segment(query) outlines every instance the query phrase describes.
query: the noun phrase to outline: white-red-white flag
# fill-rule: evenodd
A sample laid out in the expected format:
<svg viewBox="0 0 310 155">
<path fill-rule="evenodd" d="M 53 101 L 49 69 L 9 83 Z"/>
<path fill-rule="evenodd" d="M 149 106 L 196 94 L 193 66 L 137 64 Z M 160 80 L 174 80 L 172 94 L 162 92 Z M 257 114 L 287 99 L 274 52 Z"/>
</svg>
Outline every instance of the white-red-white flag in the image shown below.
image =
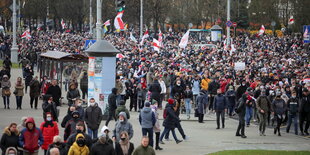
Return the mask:
<svg viewBox="0 0 310 155">
<path fill-rule="evenodd" d="M 124 11 L 120 11 L 122 12 L 118 12 L 118 13 L 114 20 L 114 25 L 117 31 L 118 30 L 124 30 L 124 23 L 122 19 L 122 18 Z"/>
<path fill-rule="evenodd" d="M 152 43 L 154 50 L 159 52 L 160 50 L 160 46 L 161 48 L 160 43 L 160 42 L 154 38 L 153 39 L 153 43 Z"/>
<path fill-rule="evenodd" d="M 184 35 L 181 40 L 179 44 L 180 49 L 181 48 L 185 48 L 187 46 L 189 37 L 189 29 Z"/>
<path fill-rule="evenodd" d="M 26 31 L 25 30 L 21 36 L 21 38 L 26 38 L 28 40 L 32 39 L 31 38 L 30 31 L 28 28 Z"/>
<path fill-rule="evenodd" d="M 144 42 L 145 39 L 149 37 L 149 34 L 147 29 L 143 36 L 140 42 L 141 47 L 142 46 Z"/>
<path fill-rule="evenodd" d="M 262 25 L 258 33 L 258 36 L 260 36 L 264 34 L 265 30 L 265 29 L 264 25 Z"/>
<path fill-rule="evenodd" d="M 102 25 L 106 26 L 110 26 L 110 20 L 108 20 Z"/>
<path fill-rule="evenodd" d="M 294 24 L 295 20 L 294 22 L 294 17 L 292 16 L 290 16 L 290 18 L 288 22 L 289 26 L 290 25 Z"/>
<path fill-rule="evenodd" d="M 163 42 L 162 44 L 163 38 L 163 36 L 161 35 L 163 35 L 160 29 L 159 28 L 159 32 L 158 39 L 160 47 L 163 47 Z"/>
<path fill-rule="evenodd" d="M 61 23 L 62 29 L 66 29 L 67 27 L 63 19 L 62 18 Z"/>
</svg>

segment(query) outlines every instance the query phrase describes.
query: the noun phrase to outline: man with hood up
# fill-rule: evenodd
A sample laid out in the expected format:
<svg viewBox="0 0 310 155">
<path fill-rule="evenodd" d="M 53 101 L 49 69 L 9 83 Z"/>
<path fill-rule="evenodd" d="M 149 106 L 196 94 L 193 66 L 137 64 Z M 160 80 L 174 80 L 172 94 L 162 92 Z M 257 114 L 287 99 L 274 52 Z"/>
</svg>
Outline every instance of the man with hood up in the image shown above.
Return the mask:
<svg viewBox="0 0 310 155">
<path fill-rule="evenodd" d="M 76 140 L 70 148 L 68 154 L 69 155 L 89 155 L 90 152 L 88 146 L 86 144 L 86 140 L 83 134 L 79 134 L 76 136 Z"/>
<path fill-rule="evenodd" d="M 86 108 L 85 113 L 85 121 L 87 125 L 88 129 L 88 135 L 92 138 L 97 138 L 98 136 L 98 129 L 100 125 L 102 118 L 102 111 L 101 109 L 95 101 L 95 99 L 93 98 L 90 99 L 90 104 L 88 108 Z"/>
<path fill-rule="evenodd" d="M 107 140 L 107 136 L 104 134 L 102 134 L 98 139 L 98 141 L 92 146 L 90 155 L 115 155 L 115 151 L 113 147 L 114 146 L 110 144 Z"/>
<path fill-rule="evenodd" d="M 119 115 L 119 118 L 115 125 L 115 129 L 113 131 L 113 138 L 115 138 L 115 141 L 119 141 L 120 139 L 120 135 L 122 131 L 126 131 L 128 134 L 129 135 L 129 139 L 131 139 L 133 137 L 134 131 L 131 123 L 129 121 L 128 123 L 127 117 L 125 112 L 121 112 Z"/>
<path fill-rule="evenodd" d="M 42 133 L 40 129 L 36 127 L 34 120 L 32 117 L 28 117 L 26 121 L 26 128 L 24 128 L 21 132 L 19 139 L 19 144 L 23 149 L 23 151 L 24 155 L 37 155 L 39 151 L 39 149 L 43 144 L 43 138 Z"/>
<path fill-rule="evenodd" d="M 153 147 L 153 128 L 156 122 L 156 120 L 155 115 L 150 106 L 150 103 L 146 101 L 145 106 L 142 110 L 139 115 L 139 120 L 140 124 L 142 127 L 142 132 L 143 136 L 147 136 L 148 133 L 149 141 L 150 141 L 149 145 Z"/>
<path fill-rule="evenodd" d="M 119 89 L 115 88 L 112 88 L 111 92 L 112 91 L 111 95 L 110 93 L 108 97 L 109 109 L 108 107 L 109 111 L 109 115 L 105 125 L 108 126 L 109 123 L 112 118 L 113 117 L 115 121 L 117 120 L 115 115 L 115 111 L 117 107 L 117 90 Z"/>
<path fill-rule="evenodd" d="M 79 123 L 85 124 L 84 123 L 82 119 L 80 119 L 80 115 L 78 111 L 74 111 L 73 113 L 72 111 L 72 118 L 66 123 L 64 133 L 64 140 L 68 140 L 66 139 L 72 134 L 76 132 L 76 125 Z"/>
</svg>

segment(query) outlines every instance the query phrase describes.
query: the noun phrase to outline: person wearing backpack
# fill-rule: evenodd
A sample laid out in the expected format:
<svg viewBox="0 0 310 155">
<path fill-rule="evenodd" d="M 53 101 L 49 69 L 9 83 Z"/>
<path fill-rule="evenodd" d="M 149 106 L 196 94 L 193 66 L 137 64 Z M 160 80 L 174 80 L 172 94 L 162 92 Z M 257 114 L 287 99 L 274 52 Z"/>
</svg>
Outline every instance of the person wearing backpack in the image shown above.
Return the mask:
<svg viewBox="0 0 310 155">
<path fill-rule="evenodd" d="M 268 114 L 270 111 L 271 107 L 271 103 L 267 97 L 266 95 L 266 91 L 262 89 L 261 94 L 257 99 L 256 106 L 258 112 L 258 116 L 260 121 L 259 124 L 259 128 L 260 136 L 266 136 L 265 133 L 267 118 L 268 118 Z"/>
<path fill-rule="evenodd" d="M 238 127 L 236 132 L 236 136 L 240 136 L 242 138 L 247 138 L 247 136 L 245 136 L 245 117 L 246 109 L 246 105 L 245 103 L 247 99 L 247 95 L 245 94 L 238 100 L 235 111 L 238 115 L 239 117 L 239 122 Z"/>
</svg>

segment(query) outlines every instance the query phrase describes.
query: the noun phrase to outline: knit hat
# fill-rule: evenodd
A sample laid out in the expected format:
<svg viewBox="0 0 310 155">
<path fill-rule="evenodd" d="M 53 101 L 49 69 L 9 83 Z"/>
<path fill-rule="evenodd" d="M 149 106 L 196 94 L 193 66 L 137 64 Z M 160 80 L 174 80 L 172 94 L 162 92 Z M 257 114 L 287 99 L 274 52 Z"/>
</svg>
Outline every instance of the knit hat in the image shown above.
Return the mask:
<svg viewBox="0 0 310 155">
<path fill-rule="evenodd" d="M 173 105 L 174 103 L 174 99 L 170 99 L 172 98 L 168 99 L 168 104 Z"/>
<path fill-rule="evenodd" d="M 153 105 L 157 103 L 159 103 L 155 100 L 152 100 L 151 104 Z"/>
</svg>

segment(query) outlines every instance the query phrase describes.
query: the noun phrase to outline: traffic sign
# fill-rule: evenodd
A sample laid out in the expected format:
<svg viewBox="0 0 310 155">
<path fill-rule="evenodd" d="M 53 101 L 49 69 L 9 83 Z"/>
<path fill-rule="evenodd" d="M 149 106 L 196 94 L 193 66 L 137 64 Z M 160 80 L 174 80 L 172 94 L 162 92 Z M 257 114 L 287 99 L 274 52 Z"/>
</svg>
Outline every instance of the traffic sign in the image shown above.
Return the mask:
<svg viewBox="0 0 310 155">
<path fill-rule="evenodd" d="M 310 29 L 310 25 L 304 25 L 303 28 L 303 37 L 304 43 L 310 43 L 310 32 L 309 34 Z"/>
<path fill-rule="evenodd" d="M 231 21 L 227 21 L 226 24 L 227 27 L 231 27 L 233 23 Z"/>
<path fill-rule="evenodd" d="M 235 22 L 233 22 L 233 27 L 237 27 L 237 23 Z"/>
</svg>

